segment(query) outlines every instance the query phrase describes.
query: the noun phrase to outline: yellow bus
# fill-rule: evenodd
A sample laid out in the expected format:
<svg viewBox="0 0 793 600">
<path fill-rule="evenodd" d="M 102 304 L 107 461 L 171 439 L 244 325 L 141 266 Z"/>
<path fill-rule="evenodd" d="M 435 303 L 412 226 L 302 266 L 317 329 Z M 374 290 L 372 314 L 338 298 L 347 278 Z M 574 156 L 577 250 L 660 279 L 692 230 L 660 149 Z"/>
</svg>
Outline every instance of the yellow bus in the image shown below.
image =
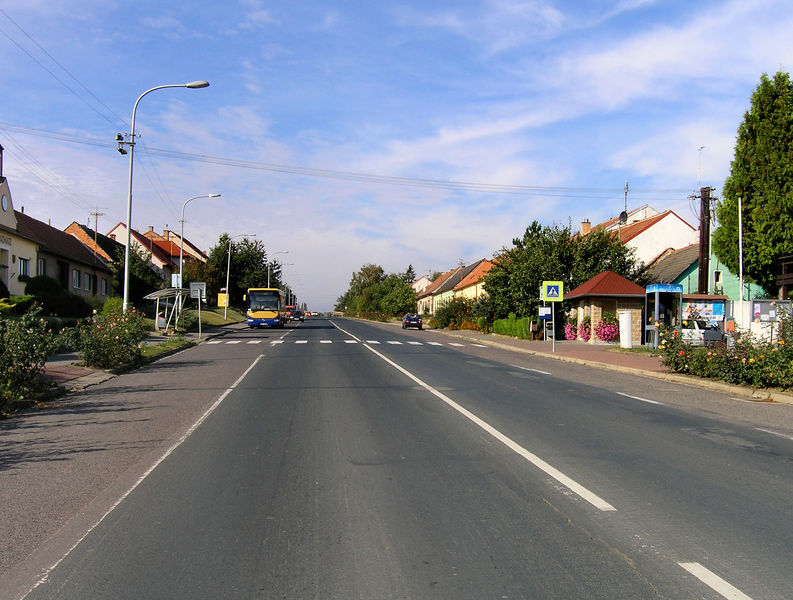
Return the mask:
<svg viewBox="0 0 793 600">
<path fill-rule="evenodd" d="M 281 290 L 276 288 L 248 288 L 247 293 L 242 300 L 247 301 L 247 323 L 249 327 L 272 327 L 283 328 L 285 321 L 283 313 L 283 306 L 284 296 Z"/>
</svg>

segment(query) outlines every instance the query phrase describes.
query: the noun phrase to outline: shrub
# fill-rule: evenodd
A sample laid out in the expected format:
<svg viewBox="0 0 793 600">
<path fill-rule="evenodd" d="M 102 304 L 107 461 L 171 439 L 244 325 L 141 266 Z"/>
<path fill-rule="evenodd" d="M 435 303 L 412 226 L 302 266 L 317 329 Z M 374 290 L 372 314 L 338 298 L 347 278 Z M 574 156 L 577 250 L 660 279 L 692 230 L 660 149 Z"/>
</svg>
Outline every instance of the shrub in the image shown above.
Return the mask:
<svg viewBox="0 0 793 600">
<path fill-rule="evenodd" d="M 481 331 L 486 331 L 488 330 L 488 326 L 486 317 L 482 316 L 479 316 L 476 323 L 477 328 Z"/>
<path fill-rule="evenodd" d="M 724 343 L 712 348 L 704 347 L 694 348 L 681 340 L 678 331 L 660 328 L 658 349 L 661 354 L 663 364 L 674 372 L 716 379 L 735 384 L 743 384 L 761 388 L 772 387 L 787 389 L 793 386 L 793 344 L 788 344 L 782 333 L 789 324 L 783 319 L 779 326 L 780 337 L 773 341 L 756 343 L 748 333 L 737 336 L 733 348 L 728 348 Z"/>
<path fill-rule="evenodd" d="M 138 364 L 142 361 L 141 342 L 146 338 L 146 332 L 142 314 L 137 312 L 132 308 L 125 313 L 121 311 L 120 307 L 114 304 L 108 308 L 107 304 L 101 315 L 96 315 L 88 322 L 82 325 L 80 331 L 80 342 L 83 360 L 86 365 L 102 368 L 111 368 L 126 364 Z"/>
<path fill-rule="evenodd" d="M 90 315 L 92 311 L 91 305 L 82 297 L 70 294 L 64 289 L 56 279 L 43 275 L 27 279 L 25 290 L 26 294 L 33 296 L 42 304 L 42 314 L 72 317 L 85 317 Z"/>
<path fill-rule="evenodd" d="M 460 297 L 455 297 L 442 305 L 435 311 L 435 315 L 440 327 L 448 327 L 453 324 L 457 329 L 466 320 L 473 320 L 472 308 L 474 304 L 473 300 Z"/>
<path fill-rule="evenodd" d="M 587 316 L 584 320 L 582 324 L 580 324 L 578 332 L 580 336 L 584 341 L 588 341 L 591 337 L 591 317 Z"/>
<path fill-rule="evenodd" d="M 506 319 L 498 319 L 493 322 L 493 331 L 498 334 L 511 336 L 521 339 L 531 339 L 532 333 L 531 329 L 532 319 L 528 317 L 518 319 L 514 313 L 510 313 Z"/>
<path fill-rule="evenodd" d="M 13 402 L 27 399 L 36 392 L 50 386 L 42 377 L 46 360 L 54 353 L 58 345 L 54 335 L 47 327 L 46 321 L 39 316 L 41 310 L 40 306 L 35 306 L 18 320 L 0 320 L 0 411 L 6 411 Z"/>
</svg>

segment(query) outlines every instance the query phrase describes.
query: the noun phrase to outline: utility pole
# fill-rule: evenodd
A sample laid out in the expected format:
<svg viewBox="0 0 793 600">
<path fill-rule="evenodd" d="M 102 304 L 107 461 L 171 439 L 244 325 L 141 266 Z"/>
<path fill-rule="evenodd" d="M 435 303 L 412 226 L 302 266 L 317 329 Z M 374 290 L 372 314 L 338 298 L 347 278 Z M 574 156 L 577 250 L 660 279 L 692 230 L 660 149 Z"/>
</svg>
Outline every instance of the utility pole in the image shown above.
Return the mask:
<svg viewBox="0 0 793 600">
<path fill-rule="evenodd" d="M 711 203 L 710 192 L 714 189 L 709 187 L 702 187 L 700 190 L 700 213 L 699 258 L 698 289 L 698 294 L 705 294 L 709 293 L 709 253 L 710 231 L 711 212 L 710 201 Z"/>
<path fill-rule="evenodd" d="M 99 212 L 99 207 L 96 207 L 96 211 L 88 213 L 94 217 L 95 221 L 94 228 L 94 245 L 93 249 L 94 257 L 96 259 L 97 236 L 98 224 L 98 216 L 104 216 L 104 213 Z"/>
</svg>

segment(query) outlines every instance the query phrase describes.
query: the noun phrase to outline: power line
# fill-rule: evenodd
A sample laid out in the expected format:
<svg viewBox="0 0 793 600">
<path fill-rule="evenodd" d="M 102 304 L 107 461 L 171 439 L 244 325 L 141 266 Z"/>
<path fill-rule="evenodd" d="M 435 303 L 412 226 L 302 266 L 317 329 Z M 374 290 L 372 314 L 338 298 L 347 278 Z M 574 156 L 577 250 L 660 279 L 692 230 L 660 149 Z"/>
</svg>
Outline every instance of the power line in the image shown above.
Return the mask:
<svg viewBox="0 0 793 600">
<path fill-rule="evenodd" d="M 241 168 L 274 172 L 317 178 L 331 179 L 388 185 L 393 185 L 501 194 L 534 195 L 575 198 L 593 198 L 607 196 L 622 195 L 623 187 L 605 188 L 538 186 L 484 183 L 479 182 L 379 175 L 366 173 L 257 162 L 253 161 L 155 148 L 148 147 L 147 151 L 148 155 Z M 61 141 L 110 148 L 114 148 L 114 144 L 93 138 L 87 138 L 57 133 L 4 123 L 0 123 L 0 127 L 31 135 L 56 139 Z M 642 196 L 649 194 L 670 195 L 691 194 L 691 189 L 634 189 L 633 194 Z"/>
</svg>

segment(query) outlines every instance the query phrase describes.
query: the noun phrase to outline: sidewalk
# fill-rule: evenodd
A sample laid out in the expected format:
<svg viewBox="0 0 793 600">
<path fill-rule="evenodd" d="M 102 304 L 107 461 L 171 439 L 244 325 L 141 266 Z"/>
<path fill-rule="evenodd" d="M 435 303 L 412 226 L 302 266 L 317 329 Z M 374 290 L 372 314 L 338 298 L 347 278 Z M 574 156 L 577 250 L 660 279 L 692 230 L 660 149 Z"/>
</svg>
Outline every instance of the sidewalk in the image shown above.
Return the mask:
<svg viewBox="0 0 793 600">
<path fill-rule="evenodd" d="M 69 391 L 77 391 L 102 382 L 117 376 L 113 369 L 106 370 L 88 367 L 82 364 L 79 353 L 73 352 L 55 354 L 45 363 L 44 375 L 51 380 L 58 386 Z M 189 332 L 180 336 L 194 344 L 222 335 L 234 330 L 244 328 L 246 323 L 235 323 L 233 324 L 203 329 L 200 340 L 197 332 Z M 160 344 L 169 341 L 174 336 L 167 336 L 151 331 L 144 342 L 150 345 Z"/>
</svg>

